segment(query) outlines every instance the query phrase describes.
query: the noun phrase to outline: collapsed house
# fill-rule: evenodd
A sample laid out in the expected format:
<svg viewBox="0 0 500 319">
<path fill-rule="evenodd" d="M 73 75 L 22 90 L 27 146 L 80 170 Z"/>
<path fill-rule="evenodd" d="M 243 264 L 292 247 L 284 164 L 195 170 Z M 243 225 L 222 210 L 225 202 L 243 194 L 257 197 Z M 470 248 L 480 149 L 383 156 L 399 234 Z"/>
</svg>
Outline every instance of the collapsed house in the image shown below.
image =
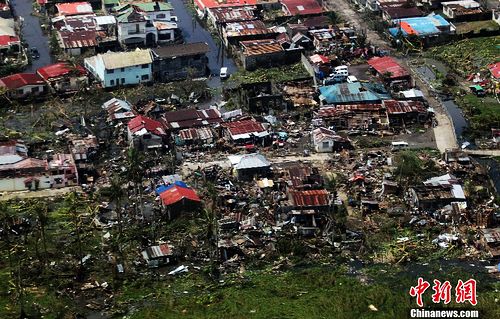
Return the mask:
<svg viewBox="0 0 500 319">
<path fill-rule="evenodd" d="M 206 109 L 202 110 L 190 109 L 183 109 L 185 110 L 174 111 L 165 113 L 162 118 L 162 122 L 164 122 L 166 127 L 173 131 L 177 131 L 182 129 L 206 126 L 216 125 L 222 122 L 221 113 L 216 109 Z"/>
<path fill-rule="evenodd" d="M 327 126 L 331 126 L 338 130 L 371 130 L 386 129 L 390 127 L 403 127 L 410 124 L 417 123 L 427 123 L 432 117 L 432 113 L 424 106 L 423 102 L 417 101 L 407 101 L 385 100 L 380 103 L 327 106 L 320 108 L 314 115 L 318 123 Z"/>
<path fill-rule="evenodd" d="M 136 116 L 136 114 L 132 107 L 132 105 L 127 101 L 115 98 L 113 98 L 103 103 L 102 107 L 108 114 L 107 120 L 111 122 L 117 121 L 121 121 L 130 119 Z"/>
<path fill-rule="evenodd" d="M 462 187 L 456 177 L 450 174 L 446 174 L 441 176 L 435 177 L 425 181 L 420 185 L 414 186 L 409 189 L 409 198 L 410 204 L 423 210 L 435 210 L 454 203 L 460 203 L 461 206 L 466 207 L 466 198 Z"/>
<path fill-rule="evenodd" d="M 173 250 L 173 246 L 164 243 L 159 245 L 151 246 L 147 248 L 141 253 L 149 268 L 154 268 L 172 263 L 174 261 Z"/>
</svg>

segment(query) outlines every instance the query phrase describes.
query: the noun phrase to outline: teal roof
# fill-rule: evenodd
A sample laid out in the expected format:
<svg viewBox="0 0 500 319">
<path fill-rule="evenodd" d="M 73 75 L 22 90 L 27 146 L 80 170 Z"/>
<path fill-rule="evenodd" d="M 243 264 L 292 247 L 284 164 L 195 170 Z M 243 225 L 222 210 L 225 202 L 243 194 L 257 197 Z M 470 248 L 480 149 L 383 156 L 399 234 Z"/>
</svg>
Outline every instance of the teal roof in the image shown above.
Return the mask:
<svg viewBox="0 0 500 319">
<path fill-rule="evenodd" d="M 379 102 L 383 99 L 388 97 L 384 94 L 378 94 L 372 91 L 364 86 L 359 82 L 354 83 L 343 83 L 320 87 L 319 90 L 321 94 L 320 98 L 324 100 L 329 104 L 337 104 L 360 103 L 367 102 L 371 103 L 375 103 Z"/>
</svg>

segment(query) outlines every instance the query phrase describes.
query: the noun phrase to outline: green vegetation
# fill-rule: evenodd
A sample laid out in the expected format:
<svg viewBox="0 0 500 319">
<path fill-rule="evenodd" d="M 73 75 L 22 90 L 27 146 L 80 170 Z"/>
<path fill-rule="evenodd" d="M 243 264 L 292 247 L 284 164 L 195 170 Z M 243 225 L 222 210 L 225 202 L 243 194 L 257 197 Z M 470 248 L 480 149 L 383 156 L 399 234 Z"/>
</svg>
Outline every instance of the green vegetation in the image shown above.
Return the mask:
<svg viewBox="0 0 500 319">
<path fill-rule="evenodd" d="M 494 37 L 467 39 L 463 40 L 447 45 L 434 48 L 427 53 L 432 57 L 438 58 L 446 63 L 455 71 L 464 76 L 477 71 L 482 70 L 489 64 L 496 62 L 500 60 L 500 36 L 496 36 Z"/>
<path fill-rule="evenodd" d="M 290 66 L 267 68 L 268 69 L 261 68 L 255 71 L 247 71 L 243 70 L 239 71 L 231 76 L 231 81 L 240 84 L 261 82 L 270 81 L 277 83 L 290 81 L 292 80 L 308 78 L 310 77 L 306 70 L 300 62 Z"/>
<path fill-rule="evenodd" d="M 474 33 L 478 33 L 482 30 L 486 30 L 491 31 L 500 29 L 500 27 L 495 21 L 491 20 L 486 20 L 482 21 L 472 21 L 461 23 L 455 24 L 456 28 L 456 33 L 459 34 L 463 34 L 468 33 L 472 31 L 474 31 Z"/>
<path fill-rule="evenodd" d="M 215 284 L 208 282 L 198 275 L 190 275 L 178 279 L 168 288 L 168 284 L 159 282 L 153 285 L 136 286 L 128 288 L 125 300 L 135 300 L 142 297 L 144 306 L 130 317 L 134 319 L 157 318 L 312 318 L 406 318 L 410 308 L 416 306 L 408 294 L 409 287 L 416 285 L 416 278 L 397 268 L 378 267 L 376 264 L 361 271 L 362 276 L 366 275 L 370 278 L 377 277 L 368 285 L 363 284 L 357 277 L 345 275 L 345 267 L 311 267 L 280 272 L 267 271 L 251 272 L 229 278 L 223 283 Z M 482 318 L 494 318 L 498 308 L 494 301 L 495 295 L 494 288 L 486 281 L 480 281 L 478 307 L 482 312 Z M 454 285 L 459 278 L 471 278 L 464 271 L 449 267 L 445 272 L 429 275 L 424 279 L 438 278 L 442 280 L 449 279 Z M 424 302 L 431 306 L 430 293 L 425 293 Z M 369 305 L 375 306 L 379 311 L 371 311 Z M 447 308 L 456 308 L 458 304 L 449 304 Z"/>
<path fill-rule="evenodd" d="M 460 105 L 470 122 L 470 126 L 469 131 L 475 135 L 479 136 L 482 134 L 489 136 L 491 132 L 491 128 L 496 128 L 500 127 L 500 105 L 493 97 L 480 98 L 472 94 L 469 94 L 462 97 L 457 97 L 457 103 Z"/>
</svg>

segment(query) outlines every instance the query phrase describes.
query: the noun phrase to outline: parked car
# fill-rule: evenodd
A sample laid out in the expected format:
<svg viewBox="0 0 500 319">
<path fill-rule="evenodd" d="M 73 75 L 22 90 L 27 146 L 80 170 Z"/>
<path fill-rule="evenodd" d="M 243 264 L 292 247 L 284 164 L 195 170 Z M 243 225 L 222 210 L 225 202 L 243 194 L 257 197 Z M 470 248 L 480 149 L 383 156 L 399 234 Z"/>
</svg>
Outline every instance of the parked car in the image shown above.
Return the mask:
<svg viewBox="0 0 500 319">
<path fill-rule="evenodd" d="M 228 68 L 226 67 L 221 67 L 219 77 L 220 75 L 220 79 L 223 80 L 229 78 Z"/>
<path fill-rule="evenodd" d="M 31 49 L 30 47 L 30 53 L 32 58 L 35 59 L 39 59 L 40 57 L 40 55 L 38 49 L 36 47 L 32 47 Z"/>
</svg>

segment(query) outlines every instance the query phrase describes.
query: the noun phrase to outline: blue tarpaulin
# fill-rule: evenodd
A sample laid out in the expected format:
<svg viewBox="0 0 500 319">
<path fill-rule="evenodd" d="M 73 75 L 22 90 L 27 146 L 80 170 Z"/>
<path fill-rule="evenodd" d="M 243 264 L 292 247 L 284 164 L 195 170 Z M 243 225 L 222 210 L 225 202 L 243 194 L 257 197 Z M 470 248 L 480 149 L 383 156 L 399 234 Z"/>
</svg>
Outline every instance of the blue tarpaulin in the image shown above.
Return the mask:
<svg viewBox="0 0 500 319">
<path fill-rule="evenodd" d="M 187 184 L 181 181 L 177 181 L 173 184 L 167 185 L 161 185 L 156 188 L 156 192 L 158 195 L 171 188 L 175 185 L 181 187 L 186 188 L 190 188 Z"/>
</svg>

